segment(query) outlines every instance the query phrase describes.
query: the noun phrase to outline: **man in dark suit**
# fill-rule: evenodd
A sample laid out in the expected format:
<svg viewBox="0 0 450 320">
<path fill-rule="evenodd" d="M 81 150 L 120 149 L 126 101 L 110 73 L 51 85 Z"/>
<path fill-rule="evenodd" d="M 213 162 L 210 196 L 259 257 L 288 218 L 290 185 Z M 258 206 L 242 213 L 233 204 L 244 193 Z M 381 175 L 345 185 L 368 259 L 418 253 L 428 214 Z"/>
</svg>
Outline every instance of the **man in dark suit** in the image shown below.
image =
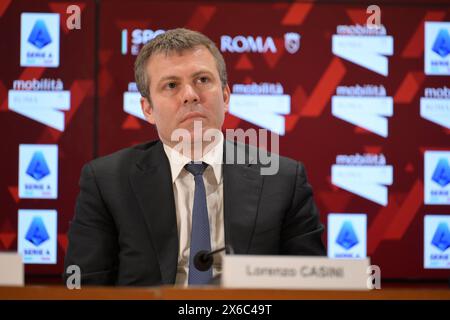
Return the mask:
<svg viewBox="0 0 450 320">
<path fill-rule="evenodd" d="M 237 254 L 280 255 L 325 255 L 325 250 L 321 238 L 323 229 L 303 165 L 293 160 L 279 156 L 276 174 L 262 175 L 263 166 L 257 157 L 259 150 L 247 145 L 225 140 L 220 132 L 230 100 L 225 64 L 222 56 L 212 41 L 200 33 L 184 29 L 174 29 L 156 37 L 142 48 L 135 65 L 136 80 L 141 96 L 142 110 L 148 122 L 156 126 L 160 140 L 121 150 L 111 155 L 97 159 L 85 165 L 81 173 L 79 194 L 74 217 L 68 234 L 69 242 L 65 263 L 65 269 L 70 265 L 80 266 L 82 284 L 115 285 L 205 284 L 221 272 L 221 255 L 217 255 L 213 266 L 206 270 L 197 270 L 192 258 L 201 250 L 209 251 L 228 246 Z M 237 163 L 235 155 L 245 155 L 246 161 Z M 214 139 L 206 139 L 204 134 L 215 132 Z M 186 138 L 180 146 L 180 135 Z"/>
</svg>

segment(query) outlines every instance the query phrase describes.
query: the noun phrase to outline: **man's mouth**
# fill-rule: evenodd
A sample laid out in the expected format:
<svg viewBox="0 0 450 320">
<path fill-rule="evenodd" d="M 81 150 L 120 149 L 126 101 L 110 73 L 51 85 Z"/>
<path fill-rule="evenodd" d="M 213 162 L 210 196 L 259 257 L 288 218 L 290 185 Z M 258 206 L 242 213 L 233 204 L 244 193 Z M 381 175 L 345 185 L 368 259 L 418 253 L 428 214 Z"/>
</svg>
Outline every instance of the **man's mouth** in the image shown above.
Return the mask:
<svg viewBox="0 0 450 320">
<path fill-rule="evenodd" d="M 205 117 L 202 113 L 193 111 L 195 112 L 190 112 L 188 113 L 183 117 L 181 122 L 183 122 L 192 119 L 196 119 L 200 118 L 204 119 Z"/>
</svg>

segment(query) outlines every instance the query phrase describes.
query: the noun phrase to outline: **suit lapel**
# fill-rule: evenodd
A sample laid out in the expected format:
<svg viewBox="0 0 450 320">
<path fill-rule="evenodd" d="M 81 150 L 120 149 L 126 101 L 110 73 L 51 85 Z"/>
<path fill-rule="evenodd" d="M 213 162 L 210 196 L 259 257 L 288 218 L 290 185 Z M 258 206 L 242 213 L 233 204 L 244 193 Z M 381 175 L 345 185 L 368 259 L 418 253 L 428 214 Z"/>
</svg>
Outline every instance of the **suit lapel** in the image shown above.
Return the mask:
<svg viewBox="0 0 450 320">
<path fill-rule="evenodd" d="M 158 142 L 152 147 L 143 153 L 132 170 L 130 176 L 131 185 L 136 196 L 145 219 L 146 224 L 149 230 L 153 246 L 155 248 L 160 267 L 161 276 L 163 284 L 173 284 L 175 281 L 178 256 L 178 238 L 176 216 L 173 189 L 171 181 L 171 174 L 169 162 L 164 152 L 162 143 Z"/>
<path fill-rule="evenodd" d="M 243 152 L 248 156 L 248 152 L 241 147 L 235 145 L 229 141 L 224 141 L 224 158 L 226 160 L 223 166 L 224 208 L 225 242 L 226 245 L 231 245 L 235 253 L 243 254 L 248 252 L 255 226 L 259 200 L 262 188 L 263 178 L 257 165 L 251 163 L 257 161 L 250 157 L 250 161 L 245 164 L 235 164 L 234 158 L 236 153 Z"/>
</svg>

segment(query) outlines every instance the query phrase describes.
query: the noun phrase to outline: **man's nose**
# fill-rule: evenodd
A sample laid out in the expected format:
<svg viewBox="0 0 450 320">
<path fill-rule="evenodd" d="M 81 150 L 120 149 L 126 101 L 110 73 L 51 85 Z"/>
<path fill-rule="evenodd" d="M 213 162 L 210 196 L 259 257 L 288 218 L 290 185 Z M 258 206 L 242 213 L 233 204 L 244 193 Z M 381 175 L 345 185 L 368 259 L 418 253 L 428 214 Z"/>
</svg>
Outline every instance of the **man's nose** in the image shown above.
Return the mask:
<svg viewBox="0 0 450 320">
<path fill-rule="evenodd" d="M 185 84 L 182 93 L 183 104 L 190 104 L 199 102 L 199 97 L 194 87 L 190 84 Z"/>
</svg>

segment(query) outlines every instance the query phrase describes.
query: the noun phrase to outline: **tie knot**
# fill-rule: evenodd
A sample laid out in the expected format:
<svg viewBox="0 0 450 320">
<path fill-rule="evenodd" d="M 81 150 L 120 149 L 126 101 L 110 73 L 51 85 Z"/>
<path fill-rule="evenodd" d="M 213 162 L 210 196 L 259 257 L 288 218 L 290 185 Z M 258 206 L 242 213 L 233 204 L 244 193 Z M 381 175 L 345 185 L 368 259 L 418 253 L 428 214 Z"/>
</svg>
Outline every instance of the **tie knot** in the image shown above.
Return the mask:
<svg viewBox="0 0 450 320">
<path fill-rule="evenodd" d="M 184 168 L 193 175 L 195 176 L 202 175 L 206 168 L 209 165 L 203 162 L 199 163 L 192 162 L 187 164 L 186 164 Z"/>
</svg>

